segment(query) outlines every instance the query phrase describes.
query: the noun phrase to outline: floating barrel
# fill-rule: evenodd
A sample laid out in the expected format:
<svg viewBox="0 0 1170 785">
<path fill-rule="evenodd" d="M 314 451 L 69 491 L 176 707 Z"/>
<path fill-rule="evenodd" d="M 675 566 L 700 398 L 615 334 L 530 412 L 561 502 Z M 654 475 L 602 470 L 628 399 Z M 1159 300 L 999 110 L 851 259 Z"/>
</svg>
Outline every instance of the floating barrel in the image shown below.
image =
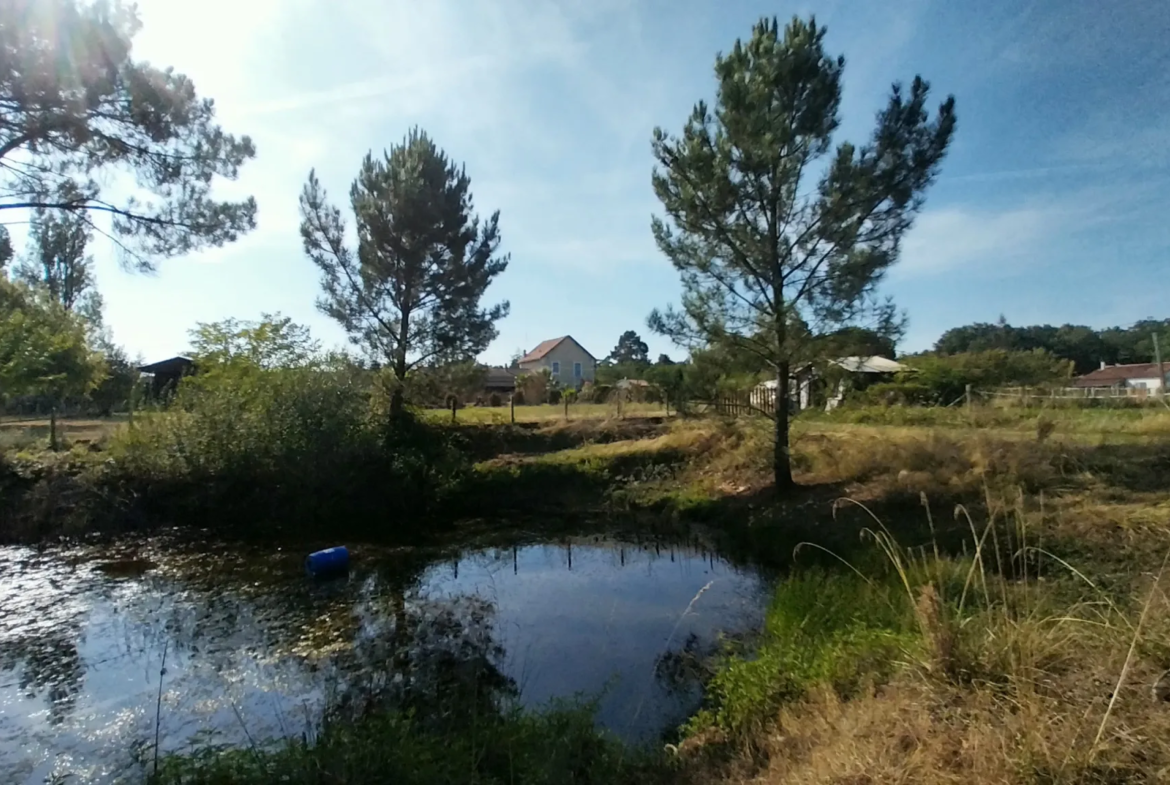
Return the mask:
<svg viewBox="0 0 1170 785">
<path fill-rule="evenodd" d="M 349 554 L 346 546 L 336 546 L 309 554 L 305 561 L 306 571 L 313 576 L 322 576 L 335 574 L 347 571 L 349 564 Z"/>
</svg>

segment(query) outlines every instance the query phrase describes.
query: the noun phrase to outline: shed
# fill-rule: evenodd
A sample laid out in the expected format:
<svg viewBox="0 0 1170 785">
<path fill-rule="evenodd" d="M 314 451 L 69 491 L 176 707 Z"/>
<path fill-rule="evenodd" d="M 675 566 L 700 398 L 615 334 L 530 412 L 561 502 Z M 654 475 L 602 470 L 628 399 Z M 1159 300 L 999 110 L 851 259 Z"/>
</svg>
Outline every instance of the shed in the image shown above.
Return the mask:
<svg viewBox="0 0 1170 785">
<path fill-rule="evenodd" d="M 185 356 L 176 356 L 171 358 L 139 367 L 140 373 L 151 376 L 150 395 L 157 398 L 173 393 L 181 379 L 196 372 L 196 366 L 193 359 Z"/>
</svg>

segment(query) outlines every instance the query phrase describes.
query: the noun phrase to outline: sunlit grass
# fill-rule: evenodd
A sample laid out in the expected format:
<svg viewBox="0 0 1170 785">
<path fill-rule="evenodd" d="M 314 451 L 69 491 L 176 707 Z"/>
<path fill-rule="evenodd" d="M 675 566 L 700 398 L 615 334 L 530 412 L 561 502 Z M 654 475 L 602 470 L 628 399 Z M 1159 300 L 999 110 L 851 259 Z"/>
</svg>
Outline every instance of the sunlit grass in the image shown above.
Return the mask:
<svg viewBox="0 0 1170 785">
<path fill-rule="evenodd" d="M 524 405 L 515 407 L 515 422 L 520 423 L 541 423 L 559 420 L 598 419 L 629 417 L 660 417 L 668 415 L 662 404 L 636 403 L 624 403 L 620 408 L 616 404 L 570 403 L 566 419 L 566 408 L 562 405 Z M 456 411 L 455 423 L 483 423 L 506 424 L 511 422 L 511 410 L 508 406 L 492 407 L 463 407 Z M 442 409 L 423 409 L 424 418 L 438 422 L 451 422 L 451 411 Z"/>
</svg>

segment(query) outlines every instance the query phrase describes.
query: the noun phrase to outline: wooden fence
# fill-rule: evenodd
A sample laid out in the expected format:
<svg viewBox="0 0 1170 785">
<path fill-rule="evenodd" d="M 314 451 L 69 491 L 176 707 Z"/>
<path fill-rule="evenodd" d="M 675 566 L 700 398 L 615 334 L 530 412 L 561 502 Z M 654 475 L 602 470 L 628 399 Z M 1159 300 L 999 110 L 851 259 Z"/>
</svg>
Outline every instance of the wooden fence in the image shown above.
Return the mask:
<svg viewBox="0 0 1170 785">
<path fill-rule="evenodd" d="M 1055 388 L 1023 387 L 1010 387 L 989 391 L 978 391 L 979 395 L 990 398 L 1013 399 L 1022 401 L 1049 400 L 1111 400 L 1118 399 L 1125 400 L 1144 401 L 1159 397 L 1158 392 L 1138 387 L 1087 388 L 1071 387 Z"/>
<path fill-rule="evenodd" d="M 772 417 L 776 412 L 776 396 L 774 392 L 770 394 L 759 394 L 754 391 L 750 393 L 721 395 L 711 402 L 710 408 L 720 415 L 733 416 L 762 415 Z"/>
</svg>

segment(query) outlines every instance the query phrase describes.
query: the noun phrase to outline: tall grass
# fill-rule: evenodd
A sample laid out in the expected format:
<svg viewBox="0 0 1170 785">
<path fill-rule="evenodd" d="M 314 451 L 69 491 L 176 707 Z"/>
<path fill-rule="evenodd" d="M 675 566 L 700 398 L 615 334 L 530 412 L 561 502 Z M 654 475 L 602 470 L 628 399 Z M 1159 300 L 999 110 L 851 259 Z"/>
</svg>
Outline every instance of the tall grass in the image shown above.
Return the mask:
<svg viewBox="0 0 1170 785">
<path fill-rule="evenodd" d="M 247 785 L 278 782 L 293 785 L 370 785 L 388 783 L 399 785 L 574 785 L 666 782 L 669 770 L 647 752 L 631 750 L 594 727 L 591 705 L 560 704 L 532 713 L 514 709 L 451 733 L 428 731 L 410 715 L 385 711 L 354 722 L 331 723 L 313 738 L 287 740 L 252 749 L 205 748 L 193 753 L 164 758 L 157 774 L 148 779 L 152 785 Z"/>
<path fill-rule="evenodd" d="M 708 687 L 709 704 L 687 728 L 695 738 L 714 735 L 748 751 L 767 768 L 767 776 L 752 775 L 752 782 L 847 782 L 1098 783 L 1159 781 L 1170 768 L 1170 719 L 1154 688 L 1169 664 L 1170 610 L 1162 584 L 1164 568 L 1108 588 L 1043 548 L 1022 505 L 989 504 L 989 517 L 977 526 L 961 507 L 958 514 L 971 533 L 964 550 L 948 552 L 935 541 L 907 547 L 876 517 L 866 532 L 876 558 L 858 563 L 839 562 L 839 571 L 799 570 L 777 585 L 759 647 L 748 656 L 729 656 Z"/>
</svg>

